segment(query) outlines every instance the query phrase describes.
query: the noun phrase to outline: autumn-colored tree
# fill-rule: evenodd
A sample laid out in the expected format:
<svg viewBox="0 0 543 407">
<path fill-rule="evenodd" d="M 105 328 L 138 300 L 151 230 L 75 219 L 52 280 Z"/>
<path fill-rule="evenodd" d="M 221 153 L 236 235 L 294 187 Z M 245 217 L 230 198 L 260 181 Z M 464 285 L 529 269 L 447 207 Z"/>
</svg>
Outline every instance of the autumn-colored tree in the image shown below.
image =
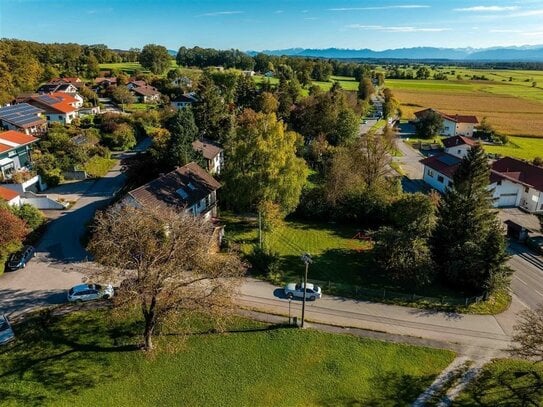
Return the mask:
<svg viewBox="0 0 543 407">
<path fill-rule="evenodd" d="M 116 307 L 140 310 L 144 319 L 143 340 L 144 349 L 149 350 L 153 348 L 152 338 L 157 327 L 172 317 L 182 317 L 192 312 L 199 312 L 218 319 L 227 315 L 233 308 L 233 301 L 243 270 L 241 262 L 232 253 L 210 253 L 211 227 L 205 220 L 179 211 L 142 209 L 116 206 L 96 215 L 88 248 L 94 256 L 95 261 L 104 266 L 91 274 L 95 281 L 122 281 L 113 302 Z"/>
<path fill-rule="evenodd" d="M 6 260 L 6 256 L 20 246 L 22 241 L 29 231 L 25 222 L 15 215 L 4 202 L 0 202 L 0 274 L 3 270 L 3 267 Z"/>
<path fill-rule="evenodd" d="M 520 315 L 520 321 L 515 327 L 515 332 L 513 336 L 513 340 L 516 344 L 509 350 L 513 355 L 543 363 L 543 304 L 533 310 L 524 310 Z"/>
<path fill-rule="evenodd" d="M 228 158 L 224 174 L 226 202 L 233 208 L 237 210 L 256 210 L 258 205 L 264 201 L 269 201 L 279 205 L 284 214 L 292 212 L 298 204 L 302 188 L 307 178 L 307 167 L 304 160 L 296 155 L 297 149 L 302 143 L 300 135 L 292 131 L 287 131 L 285 125 L 273 114 L 257 113 L 247 108 L 238 119 L 238 127 L 227 143 L 225 153 Z"/>
</svg>

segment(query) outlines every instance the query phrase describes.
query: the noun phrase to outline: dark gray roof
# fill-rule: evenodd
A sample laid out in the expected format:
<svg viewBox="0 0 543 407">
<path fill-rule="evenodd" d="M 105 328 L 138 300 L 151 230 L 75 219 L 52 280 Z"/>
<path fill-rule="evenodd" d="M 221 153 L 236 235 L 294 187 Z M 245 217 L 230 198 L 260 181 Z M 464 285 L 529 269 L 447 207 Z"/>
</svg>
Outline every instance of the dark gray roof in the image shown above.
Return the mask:
<svg viewBox="0 0 543 407">
<path fill-rule="evenodd" d="M 221 187 L 221 184 L 196 163 L 192 162 L 188 164 L 162 176 L 128 193 L 141 205 L 150 208 L 177 208 L 190 207 Z"/>
<path fill-rule="evenodd" d="M 43 123 L 45 119 L 43 119 L 37 115 L 44 112 L 44 110 L 35 107 L 29 104 L 25 103 L 21 103 L 19 104 L 13 105 L 0 108 L 0 120 L 11 124 L 17 127 L 23 128 L 28 127 L 34 124 Z"/>
</svg>

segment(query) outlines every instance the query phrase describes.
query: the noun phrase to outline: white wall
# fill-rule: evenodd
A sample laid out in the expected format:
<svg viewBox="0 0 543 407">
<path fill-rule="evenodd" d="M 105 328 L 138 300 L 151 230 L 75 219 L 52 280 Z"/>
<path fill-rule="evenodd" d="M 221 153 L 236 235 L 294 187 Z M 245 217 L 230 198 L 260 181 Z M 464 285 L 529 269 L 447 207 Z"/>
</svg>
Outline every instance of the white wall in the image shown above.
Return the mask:
<svg viewBox="0 0 543 407">
<path fill-rule="evenodd" d="M 456 130 L 456 134 L 465 136 L 472 137 L 475 125 L 471 123 L 457 123 Z"/>
<path fill-rule="evenodd" d="M 465 144 L 461 144 L 463 145 L 459 145 L 451 147 L 445 149 L 445 152 L 451 155 L 455 156 L 459 158 L 462 158 L 466 156 L 471 147 Z"/>
<path fill-rule="evenodd" d="M 532 213 L 537 212 L 543 212 L 543 192 L 535 190 L 534 188 L 525 187 L 521 185 L 522 191 L 522 197 L 520 201 L 520 207 Z"/>
<path fill-rule="evenodd" d="M 444 119 L 443 122 L 442 134 L 446 136 L 452 136 L 456 135 L 456 122 L 446 119 Z"/>
<path fill-rule="evenodd" d="M 423 180 L 433 188 L 443 193 L 444 193 L 446 189 L 452 181 L 451 179 L 436 171 L 426 166 L 423 166 L 424 171 Z M 440 181 L 442 178 L 442 182 Z"/>
<path fill-rule="evenodd" d="M 501 207 L 506 206 L 499 199 L 501 195 L 517 194 L 517 197 L 514 206 L 519 206 L 520 204 L 522 193 L 522 185 L 512 182 L 508 180 L 502 180 L 501 183 L 502 184 L 494 183 L 489 186 L 489 190 L 493 190 L 493 197 L 495 200 L 493 204 L 496 207 Z"/>
</svg>

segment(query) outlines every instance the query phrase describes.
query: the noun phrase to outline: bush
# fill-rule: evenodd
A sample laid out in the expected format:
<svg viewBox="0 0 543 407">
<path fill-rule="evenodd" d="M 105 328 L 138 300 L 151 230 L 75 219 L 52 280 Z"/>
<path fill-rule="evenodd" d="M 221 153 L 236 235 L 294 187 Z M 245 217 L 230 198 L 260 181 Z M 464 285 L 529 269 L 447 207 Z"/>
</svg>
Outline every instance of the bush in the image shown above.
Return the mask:
<svg viewBox="0 0 543 407">
<path fill-rule="evenodd" d="M 539 157 L 535 157 L 532 162 L 534 164 L 532 165 L 539 166 L 543 166 L 543 158 L 538 156 Z"/>
<path fill-rule="evenodd" d="M 113 150 L 126 150 L 131 148 L 136 145 L 136 140 L 133 127 L 126 123 L 122 123 L 115 126 L 115 130 L 111 133 L 104 134 L 103 140 L 106 145 Z"/>
<path fill-rule="evenodd" d="M 35 230 L 45 222 L 45 217 L 41 211 L 35 207 L 29 204 L 23 204 L 18 208 L 16 207 L 12 208 L 13 213 L 18 217 L 26 222 L 27 226 L 33 231 Z"/>
<path fill-rule="evenodd" d="M 42 178 L 42 180 L 46 183 L 48 187 L 52 187 L 56 186 L 63 181 L 63 179 L 62 172 L 60 168 L 54 168 L 50 170 L 42 171 L 40 174 Z"/>
<path fill-rule="evenodd" d="M 85 163 L 84 168 L 88 176 L 93 177 L 104 177 L 107 173 L 115 163 L 115 160 L 114 160 L 96 155 L 92 157 Z"/>
<path fill-rule="evenodd" d="M 251 270 L 255 271 L 258 275 L 264 275 L 269 278 L 276 280 L 280 275 L 282 279 L 282 273 L 280 270 L 280 257 L 278 253 L 269 251 L 269 250 L 255 246 L 252 251 L 247 257 L 247 259 L 251 265 Z"/>
<path fill-rule="evenodd" d="M 508 136 L 507 136 L 503 134 L 496 133 L 495 135 L 495 139 L 499 141 L 501 143 L 505 145 L 506 144 L 510 141 L 509 140 Z"/>
</svg>

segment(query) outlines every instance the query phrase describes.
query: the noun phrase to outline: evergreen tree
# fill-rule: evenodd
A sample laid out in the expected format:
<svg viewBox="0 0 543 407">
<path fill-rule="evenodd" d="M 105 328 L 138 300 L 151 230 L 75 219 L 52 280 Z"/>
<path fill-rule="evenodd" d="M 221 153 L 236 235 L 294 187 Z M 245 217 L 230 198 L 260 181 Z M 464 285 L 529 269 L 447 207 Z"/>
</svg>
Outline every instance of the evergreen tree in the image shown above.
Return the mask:
<svg viewBox="0 0 543 407">
<path fill-rule="evenodd" d="M 199 103 L 196 104 L 193 111 L 195 122 L 202 135 L 209 139 L 223 142 L 231 131 L 232 125 L 232 119 L 227 106 L 222 97 L 219 89 L 208 74 L 204 72 L 198 85 L 198 91 Z"/>
<path fill-rule="evenodd" d="M 196 161 L 198 157 L 196 152 L 192 149 L 192 142 L 198 137 L 198 129 L 195 123 L 193 114 L 191 108 L 184 108 L 177 111 L 176 115 L 169 119 L 166 123 L 166 127 L 170 134 L 170 138 L 167 144 L 166 155 L 165 157 L 168 165 L 173 166 L 182 166 L 192 161 Z"/>
<path fill-rule="evenodd" d="M 438 221 L 431 239 L 432 255 L 442 279 L 449 285 L 475 293 L 491 292 L 507 284 L 511 271 L 505 264 L 508 257 L 506 250 L 506 240 L 495 211 L 492 206 L 492 192 L 488 189 L 490 169 L 482 147 L 478 145 L 473 147 L 462 161 L 453 178 L 453 184 L 446 192 L 438 207 Z"/>
</svg>

